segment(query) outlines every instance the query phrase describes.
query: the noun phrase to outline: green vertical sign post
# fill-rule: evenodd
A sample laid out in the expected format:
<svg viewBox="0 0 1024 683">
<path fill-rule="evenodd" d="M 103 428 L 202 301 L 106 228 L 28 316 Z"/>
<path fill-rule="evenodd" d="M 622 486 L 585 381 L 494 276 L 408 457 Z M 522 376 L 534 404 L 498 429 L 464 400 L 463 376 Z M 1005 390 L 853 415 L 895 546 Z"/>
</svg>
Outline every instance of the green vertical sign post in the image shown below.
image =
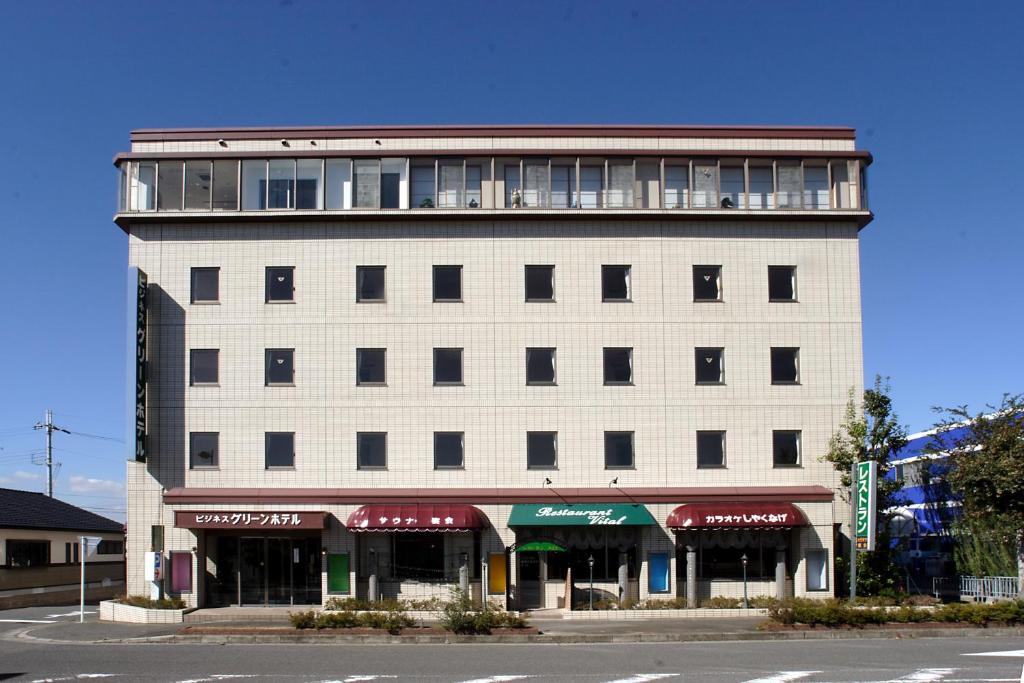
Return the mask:
<svg viewBox="0 0 1024 683">
<path fill-rule="evenodd" d="M 861 551 L 874 551 L 875 545 L 877 495 L 877 463 L 873 461 L 854 462 L 851 471 L 851 523 L 850 548 L 850 602 L 856 601 L 856 587 L 857 553 Z"/>
<path fill-rule="evenodd" d="M 855 516 L 855 528 L 856 550 L 861 551 L 873 551 L 875 547 L 877 495 L 877 463 L 873 461 L 857 462 L 857 477 L 854 488 L 856 509 Z"/>
</svg>

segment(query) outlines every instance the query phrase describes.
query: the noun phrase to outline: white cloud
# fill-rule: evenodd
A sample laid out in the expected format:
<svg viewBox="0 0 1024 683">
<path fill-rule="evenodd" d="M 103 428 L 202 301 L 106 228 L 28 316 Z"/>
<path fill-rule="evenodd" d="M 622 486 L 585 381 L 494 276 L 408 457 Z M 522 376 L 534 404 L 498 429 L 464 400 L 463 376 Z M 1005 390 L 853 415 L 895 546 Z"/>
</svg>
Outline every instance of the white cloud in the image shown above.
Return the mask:
<svg viewBox="0 0 1024 683">
<path fill-rule="evenodd" d="M 104 494 L 114 496 L 120 496 L 124 494 L 125 490 L 124 483 L 117 481 L 85 477 L 77 475 L 69 477 L 69 488 L 72 493 L 83 494 Z"/>
<path fill-rule="evenodd" d="M 15 479 L 26 480 L 38 480 L 42 478 L 40 474 L 18 470 L 13 475 Z"/>
<path fill-rule="evenodd" d="M 35 473 L 19 470 L 14 472 L 11 476 L 0 476 L 0 485 L 25 485 L 25 482 L 30 481 L 41 480 L 41 475 Z"/>
</svg>

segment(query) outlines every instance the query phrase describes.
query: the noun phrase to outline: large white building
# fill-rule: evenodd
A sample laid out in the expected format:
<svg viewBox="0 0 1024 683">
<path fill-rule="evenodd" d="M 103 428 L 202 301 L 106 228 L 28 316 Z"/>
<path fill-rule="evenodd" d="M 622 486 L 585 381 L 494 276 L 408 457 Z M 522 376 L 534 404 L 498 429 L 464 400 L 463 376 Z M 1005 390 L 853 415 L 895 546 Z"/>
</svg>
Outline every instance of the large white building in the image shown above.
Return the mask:
<svg viewBox="0 0 1024 683">
<path fill-rule="evenodd" d="M 133 131 L 130 151 L 116 156 L 122 186 L 116 222 L 128 236 L 133 295 L 131 408 L 138 434 L 128 468 L 128 584 L 130 593 L 147 593 L 142 553 L 161 550 L 170 571 L 163 588 L 193 605 L 320 604 L 335 595 L 427 597 L 467 579 L 473 593 L 518 607 L 557 606 L 586 597 L 591 569 L 600 595 L 636 599 L 741 595 L 744 555 L 750 595 L 831 595 L 836 533 L 849 519 L 832 466 L 820 461 L 852 390 L 862 391 L 858 233 L 870 220 L 864 174 L 870 159 L 849 128 L 642 126 L 424 126 Z"/>
</svg>

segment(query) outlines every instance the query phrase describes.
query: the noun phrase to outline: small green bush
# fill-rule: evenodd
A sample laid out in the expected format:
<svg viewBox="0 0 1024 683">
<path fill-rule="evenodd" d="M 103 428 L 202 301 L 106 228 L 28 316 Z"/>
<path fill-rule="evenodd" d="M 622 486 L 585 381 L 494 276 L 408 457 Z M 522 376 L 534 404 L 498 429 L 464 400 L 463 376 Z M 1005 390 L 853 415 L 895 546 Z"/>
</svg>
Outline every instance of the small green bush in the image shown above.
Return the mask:
<svg viewBox="0 0 1024 683">
<path fill-rule="evenodd" d="M 686 609 L 687 602 L 685 597 L 676 597 L 669 599 L 663 599 L 653 598 L 637 603 L 634 608 L 640 610 L 654 610 L 677 609 Z"/>
<path fill-rule="evenodd" d="M 748 603 L 751 608 L 768 609 L 780 603 L 779 600 L 775 597 L 764 595 L 760 595 L 758 596 L 754 596 L 749 599 Z"/>
<path fill-rule="evenodd" d="M 989 604 L 951 603 L 931 610 L 907 604 L 894 609 L 878 606 L 874 607 L 849 604 L 835 599 L 825 600 L 791 599 L 769 608 L 770 619 L 780 624 L 792 624 L 796 623 L 834 627 L 843 625 L 858 626 L 873 624 L 939 622 L 984 625 L 991 623 L 1006 623 L 1011 624 L 1024 623 L 1024 601 L 1007 601 Z"/>
<path fill-rule="evenodd" d="M 297 629 L 311 629 L 316 627 L 317 623 L 317 612 L 312 610 L 297 612 L 289 612 L 289 620 L 292 626 Z"/>
<path fill-rule="evenodd" d="M 717 596 L 701 601 L 700 604 L 700 608 L 713 609 L 735 609 L 742 606 L 742 600 L 738 598 L 732 598 L 721 596 Z"/>
<path fill-rule="evenodd" d="M 457 588 L 452 590 L 452 597 L 441 607 L 442 615 L 440 623 L 444 629 L 460 634 L 487 634 L 496 628 L 523 628 L 527 625 L 525 619 L 505 611 L 498 605 L 489 602 L 482 605 L 475 605 L 470 597 Z"/>
<path fill-rule="evenodd" d="M 149 609 L 184 609 L 186 606 L 185 602 L 179 598 L 167 597 L 157 600 L 141 595 L 130 595 L 116 598 L 116 601 L 122 604 Z"/>
</svg>

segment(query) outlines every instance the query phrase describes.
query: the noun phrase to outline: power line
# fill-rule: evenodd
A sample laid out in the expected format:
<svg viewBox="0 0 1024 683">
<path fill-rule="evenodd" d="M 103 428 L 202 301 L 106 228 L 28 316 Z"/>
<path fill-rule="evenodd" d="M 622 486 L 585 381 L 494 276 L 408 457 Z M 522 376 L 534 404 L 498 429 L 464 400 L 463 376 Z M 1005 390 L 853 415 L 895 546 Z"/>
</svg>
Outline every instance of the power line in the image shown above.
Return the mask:
<svg viewBox="0 0 1024 683">
<path fill-rule="evenodd" d="M 67 431 L 67 433 L 79 436 L 101 440 L 110 441 L 120 443 L 125 443 L 124 439 L 118 438 L 92 434 L 73 431 Z"/>
</svg>

